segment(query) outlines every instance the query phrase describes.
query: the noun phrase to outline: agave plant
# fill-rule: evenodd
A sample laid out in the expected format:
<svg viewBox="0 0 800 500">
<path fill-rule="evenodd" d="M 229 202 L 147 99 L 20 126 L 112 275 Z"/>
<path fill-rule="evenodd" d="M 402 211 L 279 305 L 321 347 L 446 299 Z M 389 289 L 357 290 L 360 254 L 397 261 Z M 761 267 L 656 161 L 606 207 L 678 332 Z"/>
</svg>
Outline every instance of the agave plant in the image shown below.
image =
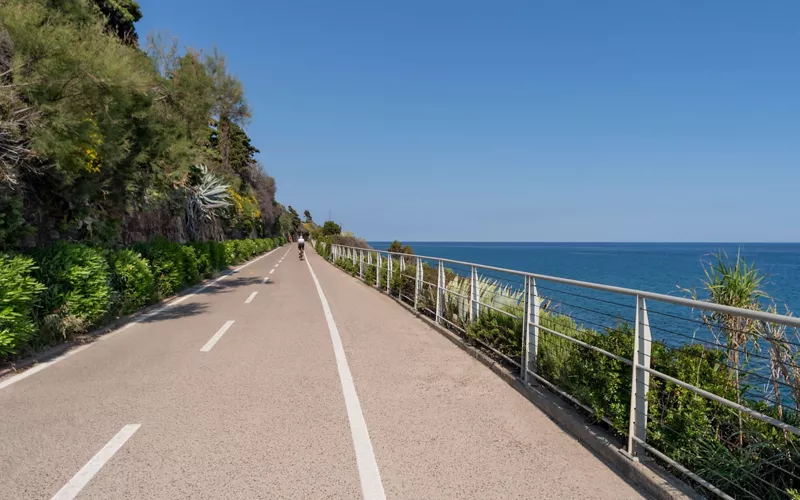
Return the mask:
<svg viewBox="0 0 800 500">
<path fill-rule="evenodd" d="M 230 205 L 230 196 L 228 190 L 229 186 L 223 183 L 222 179 L 209 172 L 205 164 L 191 166 L 188 185 L 186 186 L 187 198 L 186 216 L 188 233 L 192 239 L 196 239 L 199 228 L 204 222 L 213 220 L 216 210 Z"/>
</svg>

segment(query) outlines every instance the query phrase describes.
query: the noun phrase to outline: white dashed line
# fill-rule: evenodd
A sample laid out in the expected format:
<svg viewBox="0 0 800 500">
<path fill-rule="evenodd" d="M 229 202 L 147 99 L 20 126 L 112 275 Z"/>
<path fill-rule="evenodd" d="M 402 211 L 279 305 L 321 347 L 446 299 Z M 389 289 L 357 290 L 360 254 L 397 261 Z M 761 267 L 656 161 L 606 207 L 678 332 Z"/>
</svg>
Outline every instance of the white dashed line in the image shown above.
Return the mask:
<svg viewBox="0 0 800 500">
<path fill-rule="evenodd" d="M 247 299 L 246 298 L 245 304 L 247 304 L 251 303 L 253 299 L 254 299 L 258 292 L 256 291 L 254 292 L 252 292 Z"/>
<path fill-rule="evenodd" d="M 264 279 L 263 277 L 262 284 L 267 283 L 270 279 L 269 277 L 265 277 Z"/>
<path fill-rule="evenodd" d="M 226 332 L 230 328 L 234 322 L 234 320 L 229 320 L 219 329 L 205 345 L 201 348 L 201 352 L 209 352 L 214 346 L 222 337 Z"/>
<path fill-rule="evenodd" d="M 274 253 L 277 248 L 245 264 L 226 273 L 198 289 L 193 293 L 182 296 L 163 306 L 139 317 L 113 331 L 101 336 L 96 340 L 106 340 L 112 337 L 118 333 L 161 313 L 168 308 L 178 304 L 194 296 L 213 284 L 218 282 L 232 274 Z M 94 344 L 87 344 L 71 350 L 47 362 L 39 363 L 23 372 L 0 381 L 0 390 L 33 375 L 62 360 L 92 346 Z"/>
<path fill-rule="evenodd" d="M 269 274 L 273 274 L 275 270 L 275 268 L 271 269 L 273 270 L 270 270 Z"/>
<path fill-rule="evenodd" d="M 320 284 L 308 260 L 306 260 L 307 265 L 317 289 L 329 330 L 332 342 L 339 376 L 345 401 L 361 484 L 363 500 L 385 500 L 385 494 L 368 431 L 338 330 Z"/>
<path fill-rule="evenodd" d="M 97 473 L 102 468 L 139 428 L 141 424 L 130 424 L 125 426 L 96 454 L 73 476 L 71 480 L 54 495 L 51 500 L 73 500 Z"/>
</svg>

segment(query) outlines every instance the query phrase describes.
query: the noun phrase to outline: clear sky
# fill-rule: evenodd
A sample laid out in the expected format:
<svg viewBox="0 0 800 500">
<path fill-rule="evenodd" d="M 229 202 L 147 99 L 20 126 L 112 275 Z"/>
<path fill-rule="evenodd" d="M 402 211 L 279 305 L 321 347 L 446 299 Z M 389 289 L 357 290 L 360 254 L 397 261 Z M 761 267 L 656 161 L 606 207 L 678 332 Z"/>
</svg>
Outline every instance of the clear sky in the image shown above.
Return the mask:
<svg viewBox="0 0 800 500">
<path fill-rule="evenodd" d="M 329 213 L 347 229 L 373 240 L 533 241 L 800 241 L 800 0 L 583 0 L 511 1 L 425 0 L 383 1 L 139 0 L 145 18 L 137 25 L 141 36 L 152 30 L 167 31 L 194 48 L 220 47 L 245 85 L 255 115 L 246 129 L 262 152 L 259 158 L 277 182 L 279 200 L 324 221 Z"/>
</svg>

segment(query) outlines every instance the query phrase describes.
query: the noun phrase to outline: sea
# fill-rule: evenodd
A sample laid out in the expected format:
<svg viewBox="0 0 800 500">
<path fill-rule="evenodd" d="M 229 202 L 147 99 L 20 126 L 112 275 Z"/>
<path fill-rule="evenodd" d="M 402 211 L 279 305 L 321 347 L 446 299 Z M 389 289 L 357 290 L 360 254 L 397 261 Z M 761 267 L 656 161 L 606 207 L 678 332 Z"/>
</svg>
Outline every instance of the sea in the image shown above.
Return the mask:
<svg viewBox="0 0 800 500">
<path fill-rule="evenodd" d="M 763 274 L 762 288 L 777 305 L 779 314 L 791 311 L 800 312 L 800 243 L 536 243 L 502 242 L 402 242 L 410 245 L 416 255 L 450 259 L 546 275 L 690 298 L 694 289 L 700 299 L 708 296 L 703 288 L 704 268 L 716 261 L 716 255 L 722 253 L 732 263 L 739 255 Z M 600 330 L 614 326 L 621 321 L 633 324 L 635 315 L 635 298 L 586 289 L 562 286 L 537 280 L 540 295 L 550 299 L 550 309 L 569 315 L 583 326 Z M 649 319 L 654 338 L 672 345 L 694 342 L 713 343 L 712 333 L 702 324 L 700 313 L 689 308 L 650 302 L 648 303 Z M 520 286 L 515 277 L 491 272 L 488 276 L 512 287 Z M 389 242 L 369 242 L 376 249 L 388 249 Z"/>
</svg>

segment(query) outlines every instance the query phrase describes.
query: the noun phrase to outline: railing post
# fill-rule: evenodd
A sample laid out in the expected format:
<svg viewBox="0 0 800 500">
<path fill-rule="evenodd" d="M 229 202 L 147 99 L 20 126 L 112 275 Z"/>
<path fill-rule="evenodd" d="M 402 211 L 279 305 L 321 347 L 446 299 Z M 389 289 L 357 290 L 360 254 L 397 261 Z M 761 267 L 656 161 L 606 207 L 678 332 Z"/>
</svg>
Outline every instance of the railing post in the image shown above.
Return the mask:
<svg viewBox="0 0 800 500">
<path fill-rule="evenodd" d="M 521 347 L 522 351 L 520 361 L 520 377 L 526 384 L 528 381 L 528 372 L 531 348 L 529 344 L 530 334 L 531 304 L 531 289 L 530 282 L 533 278 L 525 275 L 524 280 L 523 298 L 524 302 L 523 315 L 523 329 L 521 343 Z"/>
<path fill-rule="evenodd" d="M 387 294 L 391 295 L 391 284 L 393 275 L 392 254 L 387 254 Z"/>
<path fill-rule="evenodd" d="M 643 451 L 634 438 L 646 443 L 646 437 L 648 410 L 647 394 L 649 389 L 650 373 L 644 368 L 650 368 L 652 341 L 645 299 L 637 295 L 634 341 L 632 376 L 631 405 L 629 420 L 629 428 L 628 451 L 629 455 L 638 459 Z"/>
<path fill-rule="evenodd" d="M 359 275 L 361 280 L 363 281 L 364 277 L 364 252 L 363 250 L 359 250 L 359 258 L 358 256 L 359 264 Z"/>
<path fill-rule="evenodd" d="M 405 258 L 402 256 L 400 256 L 399 259 L 399 270 L 401 274 L 405 271 L 406 267 L 405 262 Z"/>
<path fill-rule="evenodd" d="M 527 382 L 527 369 L 535 373 L 538 371 L 538 354 L 541 314 L 541 309 L 542 299 L 538 294 L 535 278 L 529 276 L 526 293 L 528 304 L 528 311 L 526 314 L 528 325 L 527 348 L 526 377 Z"/>
<path fill-rule="evenodd" d="M 352 258 L 352 262 L 355 267 L 356 264 L 356 253 L 355 249 L 350 249 L 351 256 Z"/>
<path fill-rule="evenodd" d="M 443 299 L 444 273 L 443 262 L 440 260 L 439 262 L 437 276 L 437 284 L 436 307 L 436 324 L 442 324 L 441 320 L 443 311 Z"/>
<path fill-rule="evenodd" d="M 476 321 L 478 318 L 478 290 L 477 271 L 475 266 L 471 266 L 470 291 L 470 305 L 469 318 L 471 323 Z"/>
<path fill-rule="evenodd" d="M 414 306 L 415 310 L 418 310 L 420 294 L 421 290 L 423 276 L 422 273 L 422 263 L 420 258 L 416 259 L 415 287 Z"/>
<path fill-rule="evenodd" d="M 376 288 L 380 288 L 380 284 L 381 266 L 382 262 L 381 261 L 381 255 L 378 251 L 376 254 L 376 280 L 375 284 Z"/>
</svg>

